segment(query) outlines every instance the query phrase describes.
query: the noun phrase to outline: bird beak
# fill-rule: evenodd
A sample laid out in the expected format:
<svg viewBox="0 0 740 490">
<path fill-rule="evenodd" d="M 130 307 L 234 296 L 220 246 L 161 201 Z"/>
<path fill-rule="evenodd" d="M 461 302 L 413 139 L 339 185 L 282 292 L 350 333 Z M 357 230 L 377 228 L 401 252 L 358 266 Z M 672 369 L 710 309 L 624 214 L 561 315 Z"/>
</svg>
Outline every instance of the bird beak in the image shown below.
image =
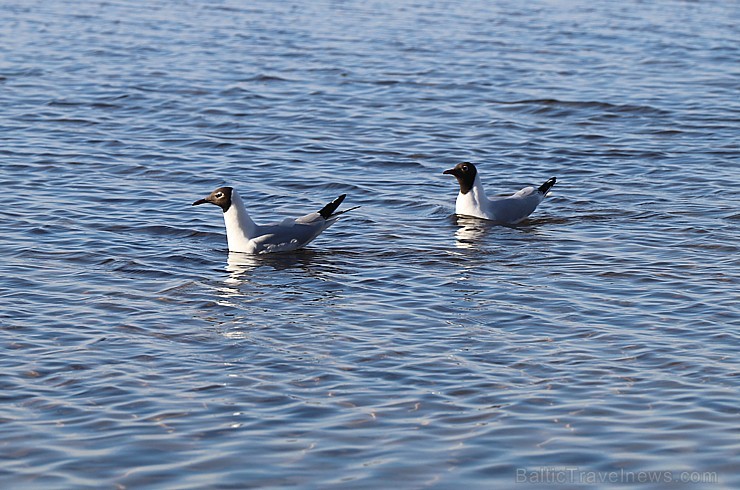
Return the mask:
<svg viewBox="0 0 740 490">
<path fill-rule="evenodd" d="M 457 176 L 457 170 L 456 168 L 452 168 L 444 171 L 443 174 L 447 174 Z"/>
<path fill-rule="evenodd" d="M 203 198 L 205 199 L 200 199 L 196 201 L 191 205 L 194 206 L 195 206 L 207 203 L 209 202 L 207 198 Z"/>
</svg>

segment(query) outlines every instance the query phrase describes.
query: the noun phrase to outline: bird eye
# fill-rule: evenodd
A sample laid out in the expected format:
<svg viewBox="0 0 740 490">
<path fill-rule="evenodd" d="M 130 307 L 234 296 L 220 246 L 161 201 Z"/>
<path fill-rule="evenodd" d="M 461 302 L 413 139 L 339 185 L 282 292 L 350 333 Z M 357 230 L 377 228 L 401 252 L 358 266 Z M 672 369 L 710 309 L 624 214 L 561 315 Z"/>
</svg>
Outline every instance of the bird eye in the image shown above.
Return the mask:
<svg viewBox="0 0 740 490">
<path fill-rule="evenodd" d="M 467 165 L 463 165 L 462 167 L 463 171 L 467 172 L 468 170 L 469 172 L 469 166 Z"/>
<path fill-rule="evenodd" d="M 217 199 L 223 198 L 224 196 L 224 194 L 220 191 L 216 193 L 214 197 Z"/>
</svg>

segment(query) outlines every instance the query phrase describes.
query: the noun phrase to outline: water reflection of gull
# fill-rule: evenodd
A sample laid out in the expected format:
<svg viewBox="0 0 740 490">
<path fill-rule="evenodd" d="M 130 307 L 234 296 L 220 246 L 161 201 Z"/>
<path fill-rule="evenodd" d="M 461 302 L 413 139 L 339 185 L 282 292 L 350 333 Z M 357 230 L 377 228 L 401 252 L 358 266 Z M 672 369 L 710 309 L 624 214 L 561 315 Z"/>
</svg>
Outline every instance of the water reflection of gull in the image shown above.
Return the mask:
<svg viewBox="0 0 740 490">
<path fill-rule="evenodd" d="M 456 247 L 466 249 L 480 248 L 479 247 L 483 238 L 493 230 L 506 230 L 524 234 L 530 234 L 544 237 L 547 233 L 540 231 L 540 225 L 555 221 L 543 219 L 529 219 L 520 224 L 514 225 L 501 224 L 490 221 L 472 217 L 464 216 L 455 216 L 456 223 L 459 227 L 455 233 L 456 241 Z"/>
<path fill-rule="evenodd" d="M 456 223 L 459 227 L 455 233 L 456 243 L 456 247 L 466 249 L 473 249 L 479 247 L 481 239 L 485 237 L 492 225 L 483 220 L 477 218 L 458 216 L 456 219 Z"/>
<path fill-rule="evenodd" d="M 229 302 L 235 298 L 239 298 L 239 304 L 245 304 L 265 293 L 251 278 L 252 274 L 259 269 L 265 267 L 272 268 L 275 272 L 293 268 L 307 269 L 316 252 L 305 250 L 300 251 L 258 255 L 236 252 L 229 252 L 225 269 L 229 275 L 224 279 L 223 284 L 216 289 L 221 299 L 218 303 L 224 306 L 236 306 Z"/>
<path fill-rule="evenodd" d="M 230 280 L 234 281 L 238 281 L 239 277 L 252 270 L 260 266 L 260 261 L 263 257 L 256 255 L 234 252 L 229 252 L 227 260 L 226 270 L 230 273 Z"/>
<path fill-rule="evenodd" d="M 230 275 L 229 279 L 233 282 L 241 282 L 242 278 L 248 273 L 260 267 L 270 267 L 277 271 L 295 268 L 307 268 L 317 253 L 307 250 L 300 250 L 300 251 L 281 253 L 258 255 L 236 252 L 229 252 L 226 269 Z"/>
<path fill-rule="evenodd" d="M 251 314 L 280 309 L 267 316 L 277 318 L 284 314 L 294 319 L 306 315 L 312 315 L 311 310 L 303 307 L 307 302 L 330 301 L 341 292 L 341 288 L 335 288 L 325 281 L 326 262 L 333 257 L 332 253 L 322 251 L 301 250 L 292 252 L 258 255 L 234 252 L 230 252 L 224 269 L 226 273 L 221 281 L 215 285 L 216 303 L 221 306 L 231 308 L 233 313 L 231 320 L 221 324 L 222 334 L 230 338 L 237 339 L 244 338 L 256 329 L 268 328 L 270 324 L 263 316 Z M 322 281 L 319 288 L 316 287 L 316 280 Z M 329 272 L 342 273 L 329 267 Z"/>
</svg>

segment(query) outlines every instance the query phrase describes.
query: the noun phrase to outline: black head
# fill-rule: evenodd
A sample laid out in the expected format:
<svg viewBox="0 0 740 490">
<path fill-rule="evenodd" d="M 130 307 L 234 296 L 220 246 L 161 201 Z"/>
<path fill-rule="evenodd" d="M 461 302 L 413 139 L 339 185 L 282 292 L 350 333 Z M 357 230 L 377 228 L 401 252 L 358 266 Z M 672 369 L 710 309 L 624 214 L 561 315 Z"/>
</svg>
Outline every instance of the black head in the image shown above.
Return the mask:
<svg viewBox="0 0 740 490">
<path fill-rule="evenodd" d="M 233 187 L 220 187 L 212 192 L 210 195 L 203 199 L 194 202 L 192 206 L 209 203 L 219 206 L 224 212 L 228 211 L 232 203 L 232 199 Z"/>
<path fill-rule="evenodd" d="M 463 194 L 467 194 L 473 187 L 477 173 L 475 165 L 469 162 L 463 162 L 456 165 L 454 168 L 446 170 L 442 173 L 455 176 L 460 186 L 460 192 Z"/>
</svg>

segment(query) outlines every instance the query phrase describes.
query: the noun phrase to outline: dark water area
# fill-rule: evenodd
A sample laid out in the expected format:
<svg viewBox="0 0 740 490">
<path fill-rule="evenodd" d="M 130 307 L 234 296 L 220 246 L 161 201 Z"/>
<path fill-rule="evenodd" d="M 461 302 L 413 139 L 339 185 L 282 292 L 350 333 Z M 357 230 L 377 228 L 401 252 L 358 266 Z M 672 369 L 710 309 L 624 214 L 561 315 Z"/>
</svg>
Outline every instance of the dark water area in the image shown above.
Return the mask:
<svg viewBox="0 0 740 490">
<path fill-rule="evenodd" d="M 132 1 L 88 2 L 0 1 L 0 187 L 3 191 L 0 244 L 0 487 L 5 488 L 740 488 L 740 432 L 740 246 L 740 4 L 734 1 L 344 2 Z M 301 252 L 256 257 L 228 253 L 220 211 L 189 205 L 224 183 L 238 188 L 256 222 L 268 222 L 313 211 L 343 192 L 348 206 L 359 206 Z M 465 159 L 476 163 L 489 194 L 507 193 L 558 176 L 554 190 L 527 221 L 513 228 L 453 215 L 457 184 L 442 171 Z"/>
</svg>

